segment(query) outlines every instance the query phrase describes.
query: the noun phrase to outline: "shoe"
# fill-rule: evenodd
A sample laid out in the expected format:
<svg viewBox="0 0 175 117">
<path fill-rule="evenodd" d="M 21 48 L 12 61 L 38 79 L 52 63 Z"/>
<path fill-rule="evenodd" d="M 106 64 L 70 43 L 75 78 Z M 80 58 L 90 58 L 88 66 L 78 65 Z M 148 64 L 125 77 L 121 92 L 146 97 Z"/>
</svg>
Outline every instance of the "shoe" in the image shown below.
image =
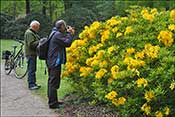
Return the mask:
<svg viewBox="0 0 175 117">
<path fill-rule="evenodd" d="M 41 88 L 41 85 L 35 84 L 35 86 L 38 86 L 36 87 Z"/>
<path fill-rule="evenodd" d="M 42 87 L 40 86 L 35 85 L 31 87 L 28 88 L 31 90 L 36 90 Z"/>
<path fill-rule="evenodd" d="M 49 108 L 52 109 L 59 109 L 60 107 L 61 106 L 57 103 L 58 104 L 50 105 Z"/>
<path fill-rule="evenodd" d="M 59 106 L 60 105 L 63 105 L 65 103 L 61 101 L 58 101 Z"/>
</svg>

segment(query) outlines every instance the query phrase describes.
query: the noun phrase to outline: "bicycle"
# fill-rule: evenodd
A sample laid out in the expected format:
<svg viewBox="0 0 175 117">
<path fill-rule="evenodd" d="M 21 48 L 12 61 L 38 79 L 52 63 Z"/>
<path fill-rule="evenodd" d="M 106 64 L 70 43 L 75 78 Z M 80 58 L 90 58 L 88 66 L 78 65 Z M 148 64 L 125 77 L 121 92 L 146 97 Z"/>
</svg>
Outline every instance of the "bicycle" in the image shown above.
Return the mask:
<svg viewBox="0 0 175 117">
<path fill-rule="evenodd" d="M 27 71 L 27 61 L 26 63 L 25 58 L 23 50 L 24 42 L 20 40 L 15 40 L 21 44 L 19 51 L 18 51 L 16 55 L 16 50 L 17 46 L 15 45 L 11 46 L 13 47 L 13 51 L 12 52 L 7 50 L 4 53 L 3 51 L 4 56 L 3 58 L 5 59 L 5 63 L 4 67 L 6 75 L 9 75 L 13 69 L 15 73 L 15 77 L 19 79 L 21 79 L 26 75 Z"/>
</svg>

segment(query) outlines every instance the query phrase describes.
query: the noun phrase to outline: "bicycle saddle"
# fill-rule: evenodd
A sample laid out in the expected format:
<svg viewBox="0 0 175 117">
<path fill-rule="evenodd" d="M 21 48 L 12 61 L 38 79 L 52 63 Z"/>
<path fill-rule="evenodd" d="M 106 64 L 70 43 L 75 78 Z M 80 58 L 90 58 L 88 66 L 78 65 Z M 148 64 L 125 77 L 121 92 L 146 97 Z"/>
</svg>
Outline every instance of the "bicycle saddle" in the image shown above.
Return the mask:
<svg viewBox="0 0 175 117">
<path fill-rule="evenodd" d="M 17 48 L 17 45 L 12 45 L 13 48 Z"/>
</svg>

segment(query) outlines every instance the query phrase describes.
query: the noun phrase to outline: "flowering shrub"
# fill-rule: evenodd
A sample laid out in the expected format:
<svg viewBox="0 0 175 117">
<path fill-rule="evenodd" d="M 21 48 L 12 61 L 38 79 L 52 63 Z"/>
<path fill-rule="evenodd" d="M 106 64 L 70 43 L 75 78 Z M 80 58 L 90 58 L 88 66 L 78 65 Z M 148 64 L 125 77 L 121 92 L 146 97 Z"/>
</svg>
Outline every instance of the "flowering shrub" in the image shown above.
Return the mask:
<svg viewBox="0 0 175 117">
<path fill-rule="evenodd" d="M 80 39 L 74 41 L 70 48 L 67 49 L 68 55 L 68 61 L 66 64 L 66 71 L 61 75 L 68 77 L 73 81 L 73 85 L 81 96 L 82 96 L 93 100 L 89 104 L 94 104 L 98 102 L 103 102 L 114 108 L 119 115 L 130 116 L 133 114 L 136 116 L 144 115 L 145 116 L 159 116 L 157 117 L 175 115 L 175 45 L 174 41 L 175 37 L 175 10 L 158 12 L 157 9 L 143 8 L 134 5 L 130 10 L 126 10 L 130 14 L 126 17 L 115 16 L 105 22 L 101 22 L 95 21 L 91 26 L 85 26 L 85 28 L 79 35 Z"/>
</svg>

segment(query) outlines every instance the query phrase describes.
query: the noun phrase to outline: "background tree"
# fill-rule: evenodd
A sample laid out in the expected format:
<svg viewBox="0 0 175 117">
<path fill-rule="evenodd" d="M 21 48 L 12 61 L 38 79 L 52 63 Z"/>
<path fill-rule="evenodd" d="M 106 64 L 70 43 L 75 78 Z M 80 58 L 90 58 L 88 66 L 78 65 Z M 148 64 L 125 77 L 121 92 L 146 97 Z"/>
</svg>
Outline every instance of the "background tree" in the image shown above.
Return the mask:
<svg viewBox="0 0 175 117">
<path fill-rule="evenodd" d="M 8 33 L 8 28 L 11 30 L 10 28 L 14 29 L 12 26 L 17 26 L 17 30 L 21 29 L 20 27 L 28 26 L 30 21 L 33 19 L 36 19 L 36 14 L 40 14 L 41 16 L 45 15 L 48 20 L 45 21 L 48 23 L 43 23 L 47 25 L 42 28 L 46 28 L 48 24 L 53 26 L 54 22 L 58 19 L 64 19 L 70 25 L 74 26 L 76 30 L 76 37 L 78 37 L 78 33 L 83 29 L 85 25 L 89 25 L 90 24 L 94 21 L 96 20 L 101 21 L 105 21 L 105 20 L 110 18 L 110 17 L 118 15 L 122 16 L 126 16 L 127 14 L 125 10 L 129 8 L 130 5 L 138 5 L 146 7 L 154 7 L 159 9 L 163 9 L 167 10 L 175 8 L 174 0 L 170 0 L 164 1 L 165 0 L 153 1 L 147 1 L 143 0 L 135 1 L 123 0 L 125 1 L 117 0 L 87 0 L 89 1 L 81 0 L 36 0 L 38 1 L 30 0 L 22 0 L 18 1 L 18 0 L 14 1 L 10 0 L 10 1 L 1 0 L 1 8 L 0 6 L 2 16 L 0 20 L 6 23 L 4 24 L 1 23 L 2 32 L 5 28 Z M 19 19 L 25 20 L 26 16 L 30 14 L 31 14 L 28 22 L 22 21 L 24 22 L 20 21 L 21 25 L 12 25 L 14 23 L 19 21 Z M 12 37 L 17 38 L 16 35 L 11 36 L 10 35 L 3 37 L 1 35 L 1 38 L 10 38 Z M 11 17 L 11 20 L 6 20 L 6 16 Z M 46 33 L 41 31 L 42 36 L 44 36 L 44 34 L 48 34 L 49 32 Z M 22 31 L 15 33 L 15 29 L 14 31 L 14 34 L 23 33 Z M 7 23 L 7 25 L 10 27 L 5 27 Z M 11 25 L 8 23 L 11 22 Z M 24 34 L 19 34 L 22 35 Z"/>
<path fill-rule="evenodd" d="M 26 15 L 29 15 L 30 13 L 30 1 L 28 0 L 26 0 Z"/>
<path fill-rule="evenodd" d="M 45 15 L 46 15 L 46 0 L 42 0 L 42 14 Z"/>
</svg>

